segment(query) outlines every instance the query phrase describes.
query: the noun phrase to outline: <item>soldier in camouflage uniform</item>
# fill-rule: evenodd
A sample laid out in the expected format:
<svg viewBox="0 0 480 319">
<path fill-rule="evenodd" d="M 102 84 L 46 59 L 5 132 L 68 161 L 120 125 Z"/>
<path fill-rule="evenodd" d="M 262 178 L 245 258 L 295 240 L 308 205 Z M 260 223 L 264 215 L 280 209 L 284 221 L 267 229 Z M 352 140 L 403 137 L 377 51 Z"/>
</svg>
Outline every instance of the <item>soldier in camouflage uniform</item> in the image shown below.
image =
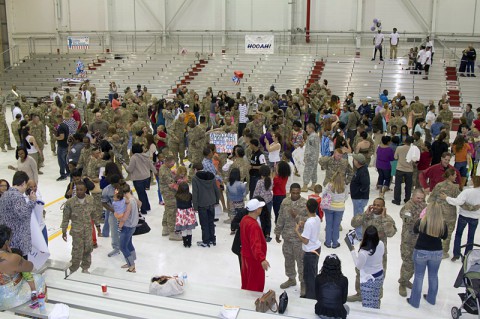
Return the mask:
<svg viewBox="0 0 480 319">
<path fill-rule="evenodd" d="M 123 122 L 117 120 L 116 125 L 116 133 L 119 137 L 120 142 L 121 144 L 120 153 L 123 159 L 127 165 L 129 164 L 128 147 L 129 135 L 128 131 L 124 128 L 124 126 Z"/>
<path fill-rule="evenodd" d="M 351 222 L 351 226 L 355 228 L 360 227 L 365 230 L 368 226 L 372 225 L 376 227 L 380 238 L 385 246 L 385 251 L 383 257 L 383 275 L 386 276 L 387 262 L 387 238 L 395 235 L 397 231 L 393 218 L 386 213 L 385 201 L 381 198 L 374 199 L 373 205 L 370 205 L 364 213 L 354 216 Z M 348 297 L 349 302 L 361 301 L 360 282 L 360 272 L 356 268 L 356 279 L 355 284 L 356 294 Z M 383 295 L 383 288 L 381 294 L 381 296 Z"/>
<path fill-rule="evenodd" d="M 21 143 L 20 138 L 19 131 L 21 119 L 21 114 L 17 114 L 17 118 L 16 118 L 12 121 L 11 126 L 12 133 L 16 142 L 18 148 L 19 145 L 20 146 Z M 0 113 L 0 117 L 2 116 Z"/>
<path fill-rule="evenodd" d="M 39 117 L 37 114 L 33 114 L 32 120 L 29 124 L 30 128 L 30 134 L 34 137 L 41 152 L 39 152 L 39 159 L 38 166 L 39 174 L 43 174 L 40 172 L 40 168 L 44 166 L 44 155 L 43 157 L 44 143 L 45 137 L 44 126 Z"/>
<path fill-rule="evenodd" d="M 56 156 L 56 129 L 55 129 L 57 125 L 57 115 L 62 114 L 58 110 L 57 106 L 56 106 L 52 104 L 50 112 L 47 114 L 46 118 L 47 122 L 46 123 L 49 130 L 50 141 L 50 145 L 52 153 Z"/>
<path fill-rule="evenodd" d="M 319 163 L 322 169 L 326 171 L 323 186 L 326 186 L 330 181 L 332 177 L 335 172 L 345 172 L 345 180 L 346 184 L 350 184 L 350 182 L 353 176 L 353 170 L 349 163 L 347 159 L 343 159 L 343 151 L 339 148 L 334 151 L 333 156 L 329 157 L 323 157 L 319 159 Z"/>
<path fill-rule="evenodd" d="M 415 224 L 420 217 L 420 214 L 426 206 L 425 199 L 425 195 L 422 189 L 417 188 L 413 193 L 411 199 L 401 208 L 400 215 L 403 223 L 401 237 L 401 244 L 400 246 L 402 262 L 400 273 L 399 286 L 399 294 L 403 297 L 407 297 L 407 292 L 406 288 L 412 288 L 412 284 L 410 281 L 414 273 L 413 252 L 419 234 L 415 234 L 413 229 Z"/>
<path fill-rule="evenodd" d="M 42 103 L 42 101 L 39 97 L 38 101 L 33 103 L 33 105 L 28 113 L 32 115 L 30 116 L 37 115 L 38 115 L 42 126 L 43 132 L 43 144 L 47 146 L 46 131 L 46 113 L 47 115 L 46 108 L 47 108 L 46 104 Z"/>
<path fill-rule="evenodd" d="M 453 118 L 453 114 L 451 110 L 449 110 L 449 105 L 445 103 L 443 105 L 442 103 L 442 108 L 439 112 L 438 117 L 440 117 L 444 126 L 445 132 L 447 133 L 447 137 L 446 140 L 449 141 L 450 136 L 450 132 Z"/>
<path fill-rule="evenodd" d="M 100 229 L 100 222 L 102 215 L 103 211 L 103 207 L 101 201 L 101 196 L 102 192 L 99 186 L 100 179 L 99 176 L 100 168 L 105 166 L 105 162 L 102 158 L 102 154 L 101 150 L 97 148 L 93 148 L 91 151 L 91 155 L 86 164 L 83 168 L 83 172 L 84 178 L 89 178 L 95 184 L 95 188 L 90 192 L 94 200 L 94 207 L 97 221 L 96 225 L 97 229 L 98 237 L 102 237 L 102 233 Z M 83 154 L 83 148 L 82 151 Z"/>
<path fill-rule="evenodd" d="M 231 169 L 235 168 L 239 169 L 240 173 L 240 181 L 242 182 L 246 181 L 248 186 L 249 182 L 249 180 L 250 174 L 249 176 L 250 165 L 249 161 L 246 160 L 245 155 L 245 150 L 242 148 L 237 148 L 236 151 L 235 157 L 232 164 L 230 165 L 228 173 L 225 175 L 230 176 Z"/>
<path fill-rule="evenodd" d="M 285 273 L 288 278 L 288 280 L 280 285 L 281 290 L 296 285 L 296 277 L 297 273 L 295 269 L 295 262 L 297 266 L 301 287 L 301 296 L 305 295 L 305 288 L 303 276 L 303 257 L 304 253 L 302 249 L 302 244 L 295 232 L 295 227 L 299 222 L 303 227 L 303 223 L 307 220 L 306 204 L 307 200 L 301 196 L 301 189 L 299 184 L 295 183 L 290 186 L 290 197 L 285 198 L 282 203 L 280 208 L 278 220 L 274 231 L 277 243 L 281 242 L 280 236 L 282 236 L 284 240 L 282 247 L 282 251 L 285 259 Z"/>
<path fill-rule="evenodd" d="M 77 168 L 79 169 L 83 169 L 87 164 L 91 156 L 92 149 L 91 144 L 90 138 L 88 136 L 84 136 L 83 141 L 84 146 L 81 150 L 80 152 L 80 156 L 77 164 Z"/>
<path fill-rule="evenodd" d="M 9 150 L 13 150 L 15 148 L 12 148 L 10 140 L 10 134 L 6 121 L 4 108 L 5 104 L 1 105 L 0 106 L 0 146 L 2 150 L 2 152 L 7 152 L 7 149 Z M 5 145 L 7 148 L 6 150 Z"/>
<path fill-rule="evenodd" d="M 206 131 L 200 126 L 196 124 L 194 119 L 190 119 L 188 123 L 188 141 L 189 145 L 188 152 L 188 158 L 191 164 L 189 175 L 189 179 L 191 182 L 191 179 L 195 173 L 193 168 L 193 164 L 201 163 L 203 159 L 203 149 L 205 146 L 205 137 Z"/>
<path fill-rule="evenodd" d="M 446 239 L 442 241 L 443 251 L 443 259 L 449 258 L 449 251 L 451 238 L 454 231 L 457 219 L 457 211 L 456 206 L 448 204 L 446 200 L 442 198 L 441 194 L 445 194 L 449 197 L 456 198 L 460 193 L 459 185 L 455 184 L 456 178 L 456 171 L 452 168 L 448 168 L 445 172 L 443 176 L 445 180 L 435 185 L 428 199 L 428 204 L 435 202 L 442 208 L 442 212 L 444 220 L 447 225 L 448 229 L 448 235 Z"/>
<path fill-rule="evenodd" d="M 90 195 L 86 195 L 86 185 L 82 182 L 78 182 L 76 185 L 76 195 L 66 201 L 63 211 L 63 217 L 61 225 L 62 231 L 62 237 L 64 241 L 67 241 L 67 230 L 69 222 L 71 221 L 71 227 L 70 234 L 72 237 L 72 255 L 71 266 L 69 267 L 70 273 L 74 272 L 81 266 L 83 273 L 87 273 L 91 265 L 91 254 L 93 250 L 92 231 L 91 221 L 98 222 L 95 212 L 94 198 Z"/>
<path fill-rule="evenodd" d="M 319 157 L 320 151 L 320 139 L 318 135 L 315 131 L 315 127 L 313 123 L 309 123 L 306 128 L 308 135 L 308 137 L 305 143 L 304 160 L 305 166 L 303 174 L 303 181 L 304 185 L 301 191 L 306 193 L 309 189 L 313 191 L 313 188 L 317 182 L 317 162 Z M 312 184 L 310 188 L 308 188 L 308 185 L 311 180 Z"/>
<path fill-rule="evenodd" d="M 260 138 L 263 133 L 263 127 L 262 114 L 258 113 L 254 115 L 254 120 L 246 125 L 246 128 L 248 128 L 253 137 L 251 138 L 254 139 L 260 140 Z"/>
<path fill-rule="evenodd" d="M 17 90 L 17 89 L 16 85 L 12 85 L 12 89 L 10 91 L 6 92 L 6 102 L 5 107 L 10 107 L 10 110 L 13 110 L 15 101 L 16 102 L 19 102 L 20 98 L 20 94 Z"/>
<path fill-rule="evenodd" d="M 396 126 L 397 128 L 397 132 L 400 131 L 401 126 L 402 126 L 405 124 L 402 119 L 400 113 L 400 111 L 396 111 L 393 118 L 392 116 L 388 124 L 388 131 L 391 132 L 391 128 L 392 126 Z"/>
<path fill-rule="evenodd" d="M 245 94 L 245 96 L 246 102 L 248 106 L 253 105 L 251 104 L 256 103 L 256 97 L 254 93 L 252 91 L 252 87 L 250 86 L 249 85 L 248 90 Z"/>
<path fill-rule="evenodd" d="M 176 213 L 177 209 L 175 195 L 177 191 L 173 187 L 175 183 L 171 169 L 174 166 L 175 162 L 174 158 L 170 155 L 166 156 L 164 164 L 160 167 L 159 174 L 159 184 L 161 193 L 165 204 L 164 208 L 164 212 L 162 220 L 162 236 L 169 236 L 169 240 L 182 240 L 181 236 L 175 233 L 175 229 Z"/>
<path fill-rule="evenodd" d="M 29 110 L 30 112 L 31 106 L 31 104 L 27 101 L 26 96 L 21 95 L 20 108 L 24 116 L 28 114 L 29 115 L 30 115 Z"/>
<path fill-rule="evenodd" d="M 180 165 L 184 166 L 183 162 L 185 157 L 185 143 L 184 139 L 186 126 L 184 122 L 186 116 L 182 113 L 173 123 L 170 130 L 167 135 L 168 139 L 168 144 L 169 150 L 174 157 L 176 166 L 179 166 L 178 158 L 180 158 Z"/>
<path fill-rule="evenodd" d="M 425 106 L 423 103 L 419 102 L 419 97 L 417 96 L 415 96 L 415 101 L 411 106 L 410 108 L 413 113 L 412 114 L 412 125 L 416 122 L 414 121 L 420 118 L 425 118 L 426 113 L 425 112 Z"/>
</svg>

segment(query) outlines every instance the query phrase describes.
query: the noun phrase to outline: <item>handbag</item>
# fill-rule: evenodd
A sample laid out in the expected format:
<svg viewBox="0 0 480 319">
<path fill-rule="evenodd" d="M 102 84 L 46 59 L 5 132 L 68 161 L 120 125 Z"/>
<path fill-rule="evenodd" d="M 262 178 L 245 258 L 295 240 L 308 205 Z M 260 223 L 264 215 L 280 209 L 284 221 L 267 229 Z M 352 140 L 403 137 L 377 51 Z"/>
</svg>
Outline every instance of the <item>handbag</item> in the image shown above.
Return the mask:
<svg viewBox="0 0 480 319">
<path fill-rule="evenodd" d="M 322 195 L 321 201 L 320 203 L 320 207 L 322 210 L 325 209 L 327 210 L 331 208 L 332 198 L 330 191 L 331 186 L 328 183 L 327 188 L 323 194 Z"/>
<path fill-rule="evenodd" d="M 133 235 L 139 235 L 148 233 L 151 229 L 143 216 L 139 216 L 139 220 L 134 232 Z"/>
<path fill-rule="evenodd" d="M 169 276 L 161 276 L 157 277 L 152 277 L 149 289 L 149 293 L 152 294 L 165 297 L 178 295 L 183 294 L 184 290 L 184 281 L 176 276 L 173 277 Z"/>
<path fill-rule="evenodd" d="M 279 297 L 279 299 L 278 312 L 283 315 L 288 305 L 288 295 L 285 290 Z"/>
<path fill-rule="evenodd" d="M 259 298 L 257 298 L 255 302 L 256 312 L 260 312 L 264 313 L 268 311 L 269 310 L 276 313 L 278 310 L 278 304 L 276 300 L 276 295 L 274 291 L 273 290 L 269 290 L 268 292 L 264 294 Z"/>
</svg>

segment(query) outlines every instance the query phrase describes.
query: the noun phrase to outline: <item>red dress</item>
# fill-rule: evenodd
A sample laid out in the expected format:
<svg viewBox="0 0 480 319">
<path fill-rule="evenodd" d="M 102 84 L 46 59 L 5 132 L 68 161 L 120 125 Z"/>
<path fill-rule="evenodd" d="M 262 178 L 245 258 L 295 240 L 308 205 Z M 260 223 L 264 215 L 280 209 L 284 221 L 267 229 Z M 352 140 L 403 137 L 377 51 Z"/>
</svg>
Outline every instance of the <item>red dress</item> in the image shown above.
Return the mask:
<svg viewBox="0 0 480 319">
<path fill-rule="evenodd" d="M 267 248 L 266 241 L 262 230 L 257 221 L 248 215 L 247 215 L 241 220 L 240 227 L 241 251 L 241 274 L 242 284 L 241 289 L 263 292 L 265 284 L 265 272 L 261 264 L 266 258 Z"/>
</svg>

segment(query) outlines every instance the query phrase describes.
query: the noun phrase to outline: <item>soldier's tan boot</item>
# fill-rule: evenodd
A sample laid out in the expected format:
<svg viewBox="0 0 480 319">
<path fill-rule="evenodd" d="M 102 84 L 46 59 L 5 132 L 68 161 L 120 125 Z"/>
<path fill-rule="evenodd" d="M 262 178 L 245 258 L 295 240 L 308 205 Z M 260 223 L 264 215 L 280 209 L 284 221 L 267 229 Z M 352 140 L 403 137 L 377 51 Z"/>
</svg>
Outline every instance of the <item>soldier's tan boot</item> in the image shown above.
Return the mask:
<svg viewBox="0 0 480 319">
<path fill-rule="evenodd" d="M 302 282 L 300 285 L 300 297 L 305 297 L 306 293 L 306 288 L 304 283 Z"/>
<path fill-rule="evenodd" d="M 303 185 L 302 189 L 301 187 L 301 192 L 307 192 L 308 190 L 308 185 Z"/>
<path fill-rule="evenodd" d="M 3 146 L 1 149 L 2 152 L 7 152 L 7 151 Z"/>
<path fill-rule="evenodd" d="M 314 191 L 314 185 L 312 184 L 309 188 L 308 186 L 308 190 L 312 191 L 313 193 Z"/>
<path fill-rule="evenodd" d="M 406 284 L 406 286 L 407 288 L 412 289 L 413 287 L 413 286 L 412 282 L 408 281 Z"/>
<path fill-rule="evenodd" d="M 167 227 L 163 227 L 162 230 L 162 236 L 169 236 L 170 233 Z"/>
<path fill-rule="evenodd" d="M 361 295 L 360 294 L 357 294 L 349 296 L 347 298 L 348 303 L 349 302 L 358 302 L 362 301 Z"/>
<path fill-rule="evenodd" d="M 174 232 L 171 232 L 169 236 L 169 240 L 174 241 L 182 241 L 183 239 L 183 237 L 181 235 Z"/>
<path fill-rule="evenodd" d="M 294 279 L 288 279 L 288 280 L 280 285 L 281 290 L 282 289 L 284 289 L 294 286 L 296 286 L 296 280 Z"/>
<path fill-rule="evenodd" d="M 401 284 L 399 286 L 399 295 L 403 297 L 407 297 L 407 293 L 406 286 L 405 286 Z"/>
<path fill-rule="evenodd" d="M 14 148 L 10 145 L 8 145 L 7 148 L 9 150 L 15 150 L 15 148 Z"/>
</svg>

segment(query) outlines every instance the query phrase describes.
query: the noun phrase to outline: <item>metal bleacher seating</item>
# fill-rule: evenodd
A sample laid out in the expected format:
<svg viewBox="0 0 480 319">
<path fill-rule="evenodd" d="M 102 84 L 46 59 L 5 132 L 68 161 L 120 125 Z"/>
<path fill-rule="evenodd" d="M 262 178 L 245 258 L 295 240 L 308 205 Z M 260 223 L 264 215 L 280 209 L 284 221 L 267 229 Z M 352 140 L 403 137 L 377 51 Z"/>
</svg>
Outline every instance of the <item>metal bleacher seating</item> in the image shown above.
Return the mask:
<svg viewBox="0 0 480 319">
<path fill-rule="evenodd" d="M 480 102 L 478 98 L 479 96 L 478 91 L 479 93 L 480 82 L 478 77 L 459 77 L 458 79 L 461 96 L 461 104 L 463 108 L 468 103 L 472 104 L 472 108 L 475 112 L 475 110 L 480 107 Z"/>
<path fill-rule="evenodd" d="M 327 79 L 332 93 L 344 98 L 350 92 L 355 92 L 355 100 L 363 99 L 370 97 L 376 100 L 381 92 L 385 89 L 389 91 L 390 97 L 399 92 L 406 97 L 408 101 L 413 100 L 415 96 L 419 96 L 422 101 L 426 102 L 431 99 L 437 101 L 446 90 L 446 85 L 444 68 L 443 64 L 438 63 L 431 66 L 429 80 L 423 80 L 424 74 L 412 74 L 408 68 L 406 59 L 399 59 L 396 61 L 375 62 L 370 60 L 370 58 L 332 58 L 328 59 L 322 75 L 322 79 Z"/>
<path fill-rule="evenodd" d="M 116 318 L 135 318 L 139 319 L 164 318 L 217 318 L 223 305 L 239 306 L 238 319 L 259 319 L 276 317 L 277 315 L 270 312 L 264 313 L 255 312 L 254 302 L 262 293 L 247 291 L 236 288 L 218 286 L 210 283 L 195 283 L 187 282 L 183 294 L 172 297 L 162 297 L 148 294 L 148 289 L 150 277 L 137 273 L 124 279 L 123 273 L 110 271 L 106 273 L 101 269 L 92 270 L 92 274 L 74 273 L 66 278 L 60 263 L 50 262 L 44 271 L 48 288 L 48 300 L 44 312 L 37 309 L 32 310 L 26 304 L 4 313 L 9 315 L 16 314 L 38 318 L 46 319 L 52 310 L 55 303 L 63 303 L 70 306 L 70 319 L 91 318 L 99 319 Z M 349 317 L 353 319 L 382 318 L 408 318 L 402 313 L 400 305 L 384 300 L 382 304 L 382 311 L 374 309 L 362 308 L 360 303 L 350 304 L 351 311 Z M 288 309 L 284 315 L 290 318 L 318 318 L 313 311 L 316 300 L 302 299 L 292 295 L 289 299 Z M 108 288 L 108 294 L 102 294 L 101 284 L 106 284 Z"/>
<path fill-rule="evenodd" d="M 314 62 L 314 57 L 310 56 L 297 56 L 293 55 L 287 56 L 227 55 L 209 59 L 209 63 L 205 67 L 188 86 L 198 92 L 204 92 L 207 87 L 212 86 L 216 91 L 225 90 L 232 93 L 237 92 L 246 93 L 248 86 L 252 86 L 254 92 L 266 92 L 272 84 L 275 86 L 276 91 L 282 94 L 288 89 L 303 88 Z M 245 75 L 237 86 L 233 81 L 234 71 L 242 71 Z"/>
</svg>

